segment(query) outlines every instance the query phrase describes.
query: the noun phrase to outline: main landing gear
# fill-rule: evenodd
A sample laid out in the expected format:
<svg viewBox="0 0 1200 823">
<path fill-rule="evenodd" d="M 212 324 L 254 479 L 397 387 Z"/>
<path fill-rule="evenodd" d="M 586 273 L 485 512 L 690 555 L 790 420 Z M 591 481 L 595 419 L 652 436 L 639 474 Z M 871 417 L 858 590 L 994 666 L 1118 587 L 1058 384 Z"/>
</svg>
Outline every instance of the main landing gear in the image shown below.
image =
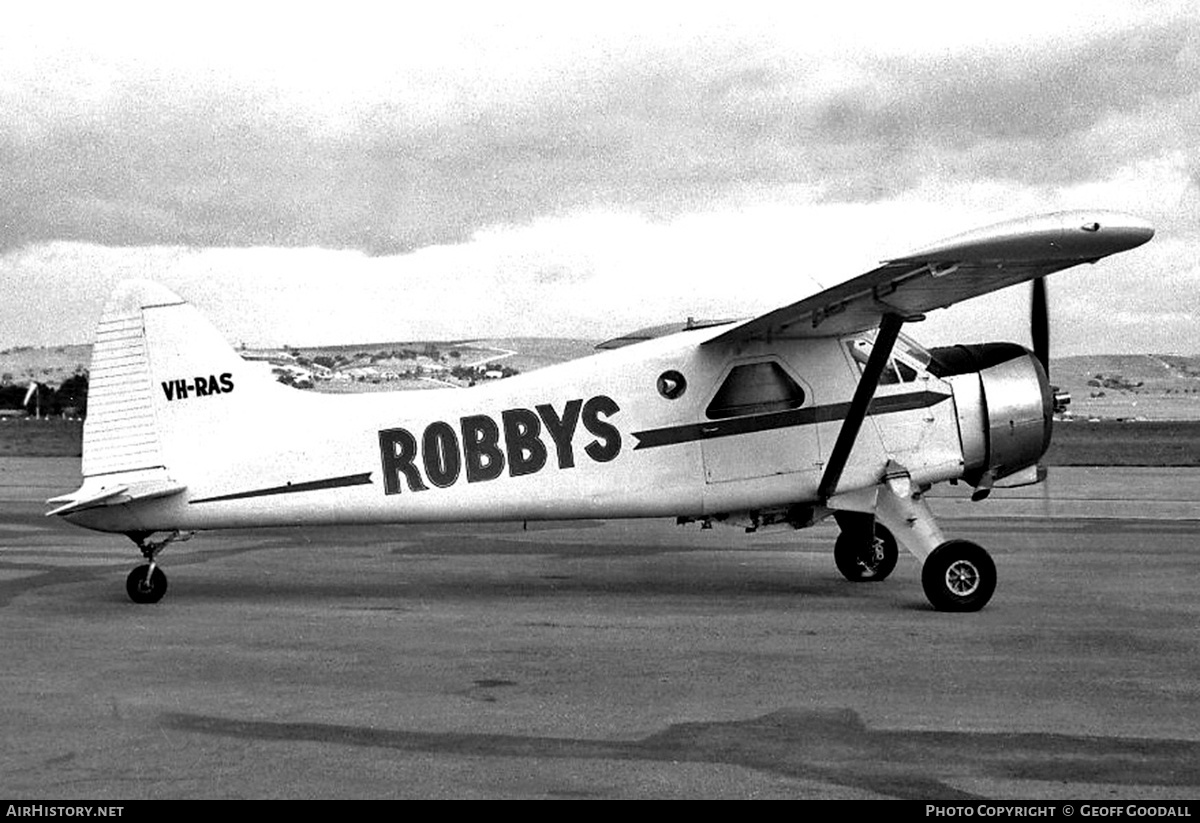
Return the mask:
<svg viewBox="0 0 1200 823">
<path fill-rule="evenodd" d="M 135 532 L 127 534 L 138 546 L 144 556 L 149 562 L 134 569 L 127 577 L 126 588 L 128 595 L 133 602 L 141 604 L 157 603 L 165 594 L 167 589 L 167 579 L 165 573 L 158 566 L 155 560 L 158 553 L 169 544 L 176 541 L 185 541 L 193 537 L 193 532 L 184 533 L 177 530 L 158 540 L 151 540 L 154 532 Z"/>
<path fill-rule="evenodd" d="M 136 567 L 128 576 L 126 582 L 127 593 L 133 602 L 141 604 L 154 603 L 159 601 L 165 593 L 167 588 L 167 579 L 165 573 L 156 565 L 152 563 Z"/>
<path fill-rule="evenodd" d="M 922 562 L 922 583 L 925 594 L 932 606 L 939 611 L 968 612 L 980 610 L 989 602 L 996 588 L 997 574 L 994 562 L 983 548 L 970 541 L 945 539 L 919 489 L 906 482 L 885 482 L 877 487 L 841 495 L 831 500 L 841 532 L 835 545 L 835 563 L 843 575 L 850 581 L 876 581 L 885 579 L 895 567 L 898 553 L 897 544 L 902 545 Z"/>
</svg>

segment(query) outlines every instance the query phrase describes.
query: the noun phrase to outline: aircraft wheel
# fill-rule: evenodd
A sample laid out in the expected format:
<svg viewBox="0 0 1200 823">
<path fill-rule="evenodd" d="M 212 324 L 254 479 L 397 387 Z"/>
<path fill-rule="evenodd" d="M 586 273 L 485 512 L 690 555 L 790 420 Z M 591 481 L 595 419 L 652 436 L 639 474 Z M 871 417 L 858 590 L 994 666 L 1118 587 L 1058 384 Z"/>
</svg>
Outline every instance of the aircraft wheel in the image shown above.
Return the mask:
<svg viewBox="0 0 1200 823">
<path fill-rule="evenodd" d="M 927 597 L 932 605 L 940 611 L 962 612 L 977 611 L 987 604 L 994 592 L 997 581 L 996 567 L 990 556 L 983 548 L 969 541 L 961 540 L 951 540 L 940 545 L 926 558 L 922 572 L 922 584 Z"/>
<path fill-rule="evenodd" d="M 835 544 L 834 554 L 835 564 L 846 579 L 853 582 L 872 581 L 881 581 L 887 578 L 896 566 L 898 558 L 898 548 L 895 538 L 885 526 L 876 521 L 871 539 L 865 541 L 863 532 L 841 531 Z"/>
<path fill-rule="evenodd" d="M 127 578 L 126 585 L 128 595 L 134 603 L 145 604 L 158 602 L 165 594 L 167 587 L 167 579 L 161 568 L 155 566 L 152 572 L 149 564 L 143 564 L 132 571 Z"/>
</svg>

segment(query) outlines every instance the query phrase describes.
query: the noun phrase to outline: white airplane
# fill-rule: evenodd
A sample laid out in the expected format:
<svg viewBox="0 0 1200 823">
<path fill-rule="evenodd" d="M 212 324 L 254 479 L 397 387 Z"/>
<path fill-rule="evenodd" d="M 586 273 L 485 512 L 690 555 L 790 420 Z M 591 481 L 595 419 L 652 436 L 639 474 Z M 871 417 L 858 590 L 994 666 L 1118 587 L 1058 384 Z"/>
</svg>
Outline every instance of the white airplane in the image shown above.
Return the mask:
<svg viewBox="0 0 1200 823">
<path fill-rule="evenodd" d="M 885 262 L 880 267 L 754 319 L 658 327 L 607 342 L 593 356 L 473 388 L 334 396 L 291 390 L 244 360 L 195 309 L 158 283 L 122 282 L 103 311 L 93 353 L 80 489 L 49 501 L 52 514 L 89 529 L 127 534 L 148 560 L 127 577 L 127 594 L 138 603 L 157 602 L 168 586 L 156 557 L 165 546 L 201 530 L 268 526 L 673 517 L 680 522 L 803 529 L 832 515 L 841 529 L 833 554 L 838 568 L 849 580 L 883 580 L 897 564 L 897 541 L 921 561 L 923 589 L 935 609 L 977 611 L 993 596 L 997 572 L 988 554 L 973 542 L 945 539 L 923 496 L 934 483 L 966 481 L 980 500 L 993 486 L 1038 483 L 1056 405 L 1065 402 L 1049 385 L 1044 275 L 1142 245 L 1155 233 L 1145 221 L 1118 213 L 1073 211 L 1022 219 L 967 233 Z M 926 350 L 899 332 L 926 312 L 1024 281 L 1033 281 L 1033 352 L 1008 342 Z"/>
</svg>

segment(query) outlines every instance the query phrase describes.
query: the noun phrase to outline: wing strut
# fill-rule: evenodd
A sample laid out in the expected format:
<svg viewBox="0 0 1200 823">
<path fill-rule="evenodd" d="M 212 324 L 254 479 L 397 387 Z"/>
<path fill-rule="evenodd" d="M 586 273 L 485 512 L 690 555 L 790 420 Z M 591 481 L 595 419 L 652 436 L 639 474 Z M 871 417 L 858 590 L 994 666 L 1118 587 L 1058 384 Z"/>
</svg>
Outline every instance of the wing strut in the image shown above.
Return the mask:
<svg viewBox="0 0 1200 823">
<path fill-rule="evenodd" d="M 890 357 L 904 320 L 902 316 L 892 313 L 882 315 L 880 326 L 843 424 L 831 453 L 818 489 L 820 498 L 825 501 L 834 494 L 875 392 L 884 368 Z"/>
</svg>

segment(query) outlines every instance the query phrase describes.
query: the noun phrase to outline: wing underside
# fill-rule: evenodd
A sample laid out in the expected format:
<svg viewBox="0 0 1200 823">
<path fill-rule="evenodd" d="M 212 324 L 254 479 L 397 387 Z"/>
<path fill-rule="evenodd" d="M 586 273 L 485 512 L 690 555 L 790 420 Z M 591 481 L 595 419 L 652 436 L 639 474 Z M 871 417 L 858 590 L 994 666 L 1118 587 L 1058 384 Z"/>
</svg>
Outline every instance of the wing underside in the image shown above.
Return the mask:
<svg viewBox="0 0 1200 823">
<path fill-rule="evenodd" d="M 1153 236 L 1153 228 L 1135 217 L 1109 212 L 1064 212 L 1003 223 L 960 235 L 883 263 L 878 268 L 779 309 L 740 323 L 706 341 L 710 344 L 769 339 L 837 336 L 878 326 L 884 314 L 912 319 L 932 310 L 1021 283 L 1141 245 Z"/>
</svg>

